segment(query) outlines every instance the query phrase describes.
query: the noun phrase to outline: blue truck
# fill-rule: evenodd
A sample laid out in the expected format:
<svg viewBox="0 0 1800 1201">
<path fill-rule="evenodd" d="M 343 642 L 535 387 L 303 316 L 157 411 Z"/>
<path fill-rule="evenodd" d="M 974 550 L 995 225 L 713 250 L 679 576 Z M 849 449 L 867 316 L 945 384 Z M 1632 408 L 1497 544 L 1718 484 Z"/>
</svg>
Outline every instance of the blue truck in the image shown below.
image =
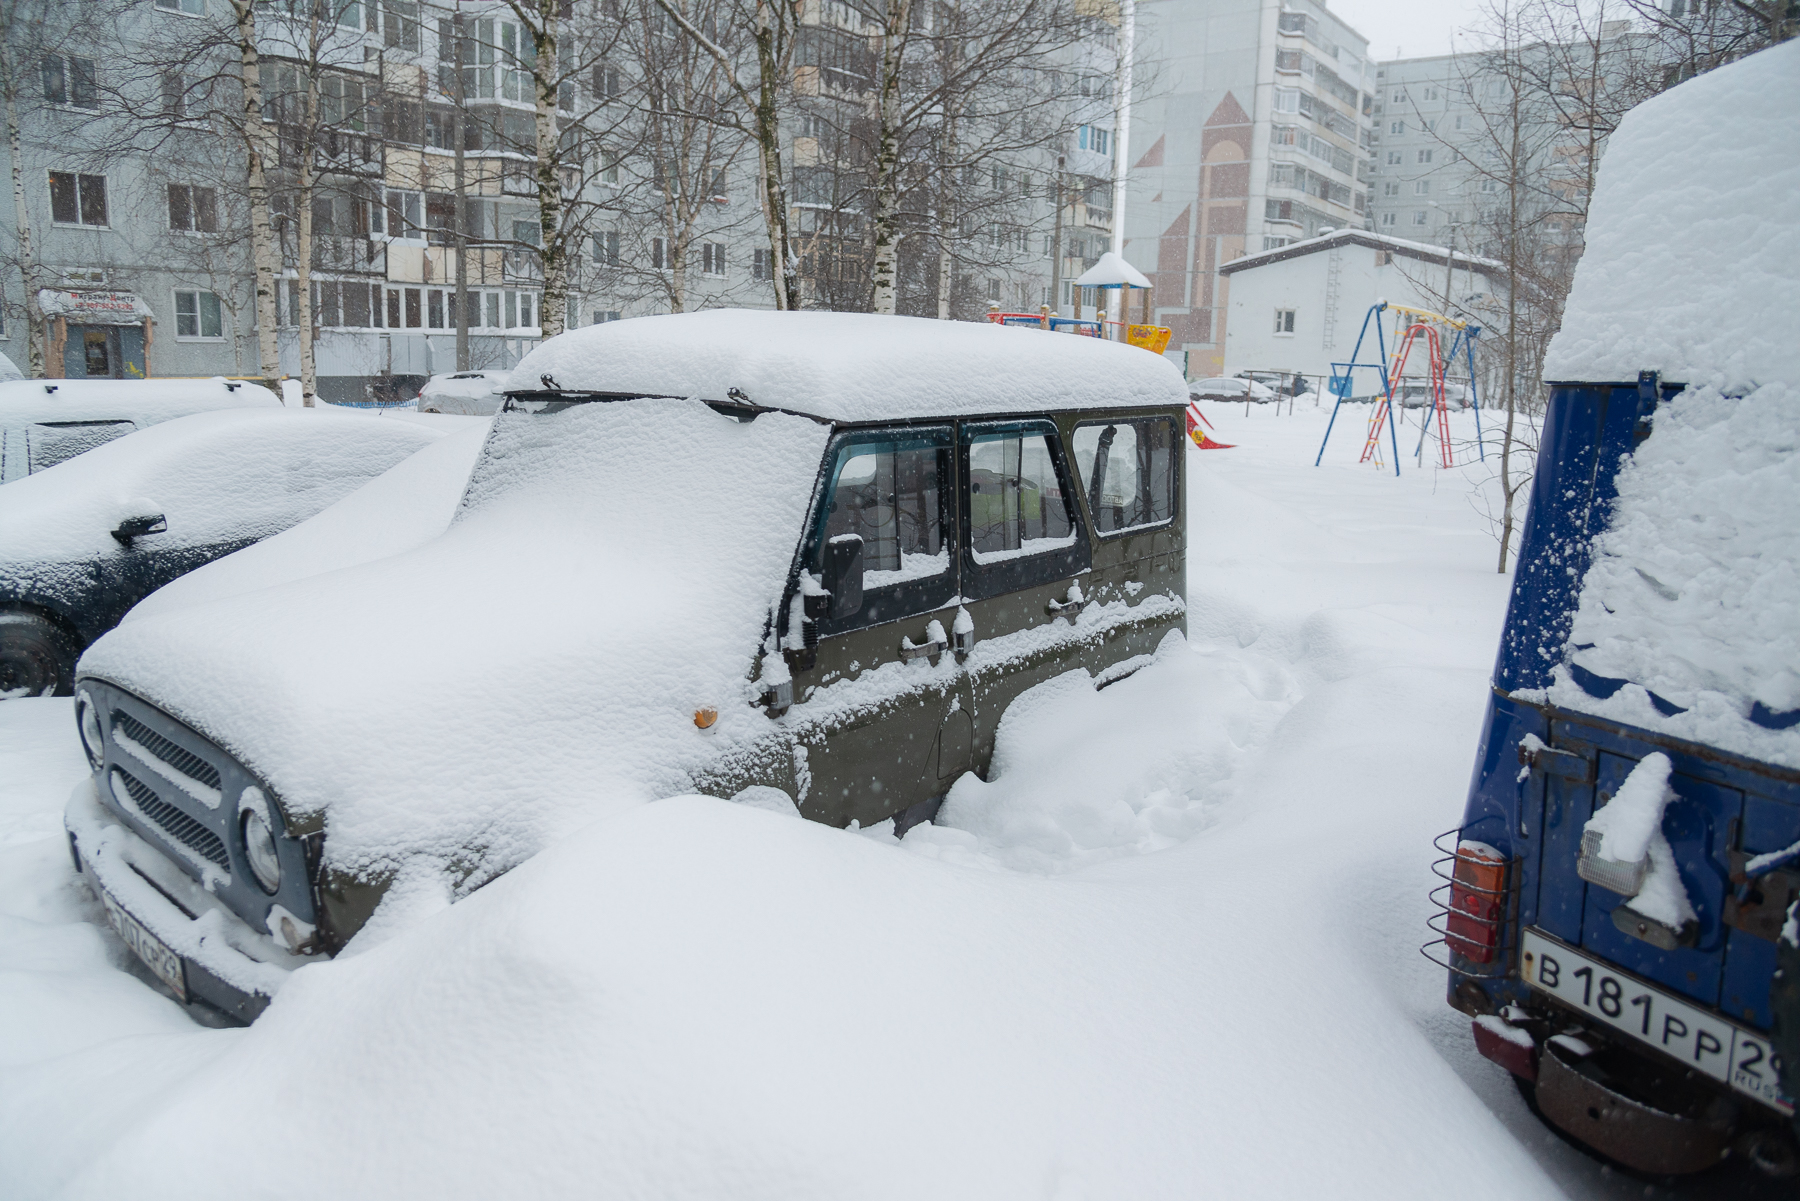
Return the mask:
<svg viewBox="0 0 1800 1201">
<path fill-rule="evenodd" d="M 1557 703 L 1551 686 L 1558 667 L 1587 695 L 1602 700 L 1629 681 L 1598 676 L 1577 663 L 1570 635 L 1599 534 L 1611 522 L 1620 468 L 1682 388 L 1647 372 L 1630 383 L 1551 383 L 1530 507 L 1465 813 L 1459 827 L 1440 839 L 1437 939 L 1426 951 L 1449 968 L 1448 1003 L 1473 1018 L 1473 1038 L 1482 1055 L 1511 1071 L 1538 1116 L 1607 1159 L 1648 1174 L 1676 1174 L 1707 1170 L 1735 1151 L 1775 1176 L 1796 1168 L 1794 1067 L 1800 1066 L 1800 969 L 1790 920 L 1800 894 L 1800 772 Z M 1659 823 L 1692 914 L 1679 922 L 1651 918 L 1629 904 L 1653 864 L 1621 864 L 1600 854 L 1593 823 L 1640 768 L 1660 771 L 1668 792 Z M 1758 704 L 1748 719 L 1769 730 L 1791 729 L 1800 715 Z M 1677 707 L 1651 692 L 1659 713 Z"/>
</svg>

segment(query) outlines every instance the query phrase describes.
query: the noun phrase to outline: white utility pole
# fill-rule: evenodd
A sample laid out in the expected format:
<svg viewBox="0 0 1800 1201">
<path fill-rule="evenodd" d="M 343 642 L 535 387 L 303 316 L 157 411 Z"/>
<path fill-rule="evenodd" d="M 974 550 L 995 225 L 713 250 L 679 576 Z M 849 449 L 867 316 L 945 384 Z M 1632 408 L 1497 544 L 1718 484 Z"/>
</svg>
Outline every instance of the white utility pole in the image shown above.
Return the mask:
<svg viewBox="0 0 1800 1201">
<path fill-rule="evenodd" d="M 1114 139 L 1115 147 L 1115 189 L 1111 251 L 1123 257 L 1125 219 L 1129 162 L 1129 140 L 1135 28 L 1135 0 L 1121 0 L 1121 45 L 1117 74 L 1117 91 Z"/>
</svg>

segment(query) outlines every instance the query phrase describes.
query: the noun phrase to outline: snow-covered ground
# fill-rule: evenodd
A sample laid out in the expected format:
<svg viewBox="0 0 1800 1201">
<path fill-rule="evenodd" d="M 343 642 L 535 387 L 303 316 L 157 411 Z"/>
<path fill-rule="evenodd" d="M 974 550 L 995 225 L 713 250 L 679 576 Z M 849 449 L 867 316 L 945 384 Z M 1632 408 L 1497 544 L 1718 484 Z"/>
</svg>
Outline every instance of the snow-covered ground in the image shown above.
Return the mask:
<svg viewBox="0 0 1800 1201">
<path fill-rule="evenodd" d="M 592 823 L 462 902 L 298 972 L 254 1028 L 206 1029 L 150 984 L 73 880 L 59 818 L 84 769 L 66 700 L 0 704 L 0 1196 L 117 1197 L 1153 1198 L 1666 1196 L 1602 1169 L 1539 1126 L 1443 1001 L 1444 975 L 1422 958 L 1432 837 L 1459 820 L 1508 586 L 1471 493 L 1486 468 L 1385 473 L 1356 465 L 1365 409 L 1341 422 L 1322 468 L 1312 466 L 1325 415 L 1207 406 L 1226 452 L 1190 452 L 1189 643 L 1100 694 L 1078 679 L 1043 688 L 1007 720 L 991 782 L 960 781 L 938 824 L 909 833 L 831 831 L 759 805 L 680 797 Z"/>
</svg>

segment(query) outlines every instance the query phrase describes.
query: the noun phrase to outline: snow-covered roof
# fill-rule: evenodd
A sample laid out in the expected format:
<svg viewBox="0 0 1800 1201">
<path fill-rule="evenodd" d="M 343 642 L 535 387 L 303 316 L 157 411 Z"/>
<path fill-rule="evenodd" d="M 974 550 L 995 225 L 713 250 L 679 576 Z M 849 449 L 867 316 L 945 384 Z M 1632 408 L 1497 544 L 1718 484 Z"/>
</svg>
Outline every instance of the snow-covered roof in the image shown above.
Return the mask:
<svg viewBox="0 0 1800 1201">
<path fill-rule="evenodd" d="M 292 813 L 326 813 L 326 860 L 359 872 L 421 860 L 499 871 L 515 866 L 552 839 L 600 815 L 691 788 L 689 771 L 768 732 L 770 720 L 747 702 L 765 626 L 784 589 L 831 429 L 805 417 L 769 412 L 742 423 L 687 399 L 646 399 L 497 417 L 452 525 L 412 549 L 303 578 L 264 563 L 289 582 L 185 606 L 158 606 L 108 632 L 86 651 L 78 670 L 115 682 L 202 731 L 256 772 Z M 282 550 L 329 569 L 332 551 L 299 536 Z M 718 722 L 702 735 L 692 717 L 701 705 L 719 708 Z M 474 664 L 462 650 L 474 638 L 481 648 Z"/>
<path fill-rule="evenodd" d="M 281 407 L 275 394 L 263 386 L 216 378 L 205 379 L 166 379 L 126 380 L 76 379 L 20 380 L 0 382 L 0 423 L 124 418 L 147 424 L 207 410 L 236 407 Z"/>
<path fill-rule="evenodd" d="M 234 408 L 186 416 L 154 425 L 7 484 L 0 510 L 0 579 L 30 578 L 53 562 L 77 563 L 84 572 L 92 561 L 130 554 L 109 534 L 125 517 L 163 514 L 168 532 L 154 535 L 157 548 L 206 545 L 234 539 L 264 537 L 307 518 L 442 435 L 423 425 L 312 411 Z"/>
<path fill-rule="evenodd" d="M 1800 385 L 1800 180 L 1800 143 L 1791 116 L 1800 104 L 1800 40 L 1777 46 L 1689 80 L 1631 110 L 1610 138 L 1590 208 L 1584 255 L 1577 269 L 1559 332 L 1549 347 L 1543 374 L 1550 380 L 1606 382 L 1634 380 L 1640 370 L 1659 370 L 1667 379 L 1737 391 L 1779 379 Z"/>
<path fill-rule="evenodd" d="M 574 329 L 541 344 L 522 360 L 508 384 L 508 391 L 561 390 L 692 397 L 727 402 L 735 389 L 754 404 L 848 422 L 1108 407 L 1184 405 L 1188 394 L 1180 371 L 1167 359 L 1127 344 L 1021 327 L 851 313 L 712 310 L 703 312 L 635 318 Z"/>
<path fill-rule="evenodd" d="M 1151 287 L 1150 281 L 1136 268 L 1116 253 L 1108 251 L 1101 255 L 1097 262 L 1075 281 L 1075 285 L 1081 287 L 1117 287 L 1127 285 L 1131 287 L 1147 289 Z"/>
<path fill-rule="evenodd" d="M 1486 272 L 1504 270 L 1504 264 L 1492 259 L 1452 251 L 1448 248 L 1399 238 L 1364 230 L 1340 230 L 1310 238 L 1299 240 L 1277 248 L 1239 257 L 1218 267 L 1221 274 L 1229 274 L 1348 245 L 1356 245 L 1381 250 L 1441 266 L 1446 265 L 1453 255 L 1456 267 Z"/>
</svg>

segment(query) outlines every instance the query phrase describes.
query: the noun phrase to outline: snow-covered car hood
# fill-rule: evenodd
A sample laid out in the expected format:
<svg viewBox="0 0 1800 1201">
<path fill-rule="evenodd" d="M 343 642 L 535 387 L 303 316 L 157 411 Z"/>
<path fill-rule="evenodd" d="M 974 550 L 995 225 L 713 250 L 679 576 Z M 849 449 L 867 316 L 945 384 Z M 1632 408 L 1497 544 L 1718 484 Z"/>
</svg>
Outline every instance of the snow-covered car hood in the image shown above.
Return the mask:
<svg viewBox="0 0 1800 1201">
<path fill-rule="evenodd" d="M 160 514 L 167 518 L 167 532 L 146 536 L 141 545 L 161 549 L 265 537 L 309 517 L 441 436 L 432 428 L 361 417 L 275 409 L 239 407 L 181 417 L 144 429 L 6 485 L 0 496 L 0 578 L 39 570 L 45 563 L 78 563 L 128 553 L 109 533 L 126 517 Z"/>
<path fill-rule="evenodd" d="M 203 566 L 175 580 L 145 598 L 123 618 L 128 621 L 182 607 L 223 599 L 395 555 L 420 545 L 443 533 L 452 519 L 487 434 L 486 421 L 442 437 L 299 525 Z"/>
<path fill-rule="evenodd" d="M 551 838 L 609 810 L 690 789 L 689 772 L 768 730 L 768 719 L 750 704 L 752 671 L 769 616 L 784 588 L 830 430 L 806 418 L 768 412 L 744 424 L 690 400 L 641 400 L 578 406 L 554 415 L 504 414 L 497 418 L 454 521 L 440 537 L 398 555 L 257 591 L 142 615 L 101 638 L 83 657 L 79 672 L 117 683 L 205 733 L 255 772 L 293 814 L 324 814 L 326 864 L 367 875 L 421 861 L 481 878 L 519 863 Z M 698 731 L 692 716 L 703 705 L 721 712 L 712 730 Z"/>
<path fill-rule="evenodd" d="M 128 418 L 147 425 L 202 411 L 226 408 L 281 408 L 281 402 L 271 390 L 258 385 L 218 379 L 95 380 L 71 379 L 0 381 L 0 419 L 34 421 L 83 420 L 102 418 Z"/>
</svg>

